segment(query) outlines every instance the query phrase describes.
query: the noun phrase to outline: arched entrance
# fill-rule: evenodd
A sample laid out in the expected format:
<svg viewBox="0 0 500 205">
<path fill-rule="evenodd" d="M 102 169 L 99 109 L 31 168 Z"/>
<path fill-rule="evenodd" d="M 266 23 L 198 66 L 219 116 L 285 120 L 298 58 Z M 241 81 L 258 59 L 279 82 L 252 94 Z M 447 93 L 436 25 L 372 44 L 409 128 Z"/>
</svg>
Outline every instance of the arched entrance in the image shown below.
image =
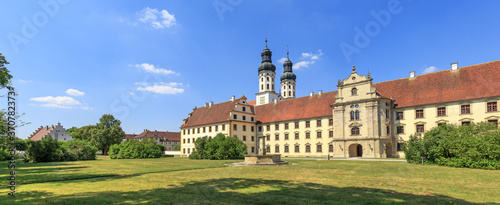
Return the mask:
<svg viewBox="0 0 500 205">
<path fill-rule="evenodd" d="M 363 153 L 363 150 L 362 145 L 358 144 L 353 144 L 349 146 L 349 157 L 362 157 Z"/>
<path fill-rule="evenodd" d="M 385 149 L 386 157 L 392 157 L 392 143 L 390 142 L 386 144 L 385 145 Z"/>
</svg>

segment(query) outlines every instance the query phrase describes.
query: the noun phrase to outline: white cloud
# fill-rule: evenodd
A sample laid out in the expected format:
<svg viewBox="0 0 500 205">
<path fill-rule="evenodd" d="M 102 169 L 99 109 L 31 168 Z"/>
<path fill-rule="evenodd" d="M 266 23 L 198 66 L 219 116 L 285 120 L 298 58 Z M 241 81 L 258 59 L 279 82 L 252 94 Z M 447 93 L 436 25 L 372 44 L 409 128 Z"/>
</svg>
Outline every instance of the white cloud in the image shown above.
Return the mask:
<svg viewBox="0 0 500 205">
<path fill-rule="evenodd" d="M 40 97 L 30 98 L 30 100 L 38 102 L 43 102 L 48 104 L 65 105 L 78 105 L 82 104 L 78 101 L 73 99 L 73 98 L 65 96 L 58 96 L 56 97 L 49 96 L 45 97 Z"/>
<path fill-rule="evenodd" d="M 151 84 L 144 82 L 137 82 L 136 85 L 140 85 L 141 86 L 137 88 L 137 90 L 151 92 L 161 94 L 176 94 L 183 93 L 184 89 L 183 88 L 179 88 L 179 86 L 183 86 L 183 84 L 182 83 L 172 82 L 167 83 L 163 82 L 152 84 Z"/>
<path fill-rule="evenodd" d="M 423 72 L 424 74 L 434 72 L 438 69 L 436 68 L 438 67 L 432 66 L 425 68 Z"/>
<path fill-rule="evenodd" d="M 69 95 L 76 96 L 83 96 L 85 93 L 81 91 L 79 91 L 75 89 L 69 89 L 65 92 Z"/>
<path fill-rule="evenodd" d="M 176 25 L 176 20 L 173 14 L 170 14 L 167 10 L 163 10 L 159 11 L 156 9 L 152 9 L 148 7 L 142 9 L 138 14 L 140 18 L 138 20 L 146 24 L 150 24 L 153 28 L 157 29 L 161 29 L 168 28 L 174 25 Z"/>
<path fill-rule="evenodd" d="M 308 68 L 310 64 L 312 64 L 315 62 L 313 61 L 300 61 L 300 62 L 293 64 L 293 69 L 295 70 L 299 70 L 303 68 Z"/>
<path fill-rule="evenodd" d="M 32 83 L 34 81 L 28 80 L 26 80 L 18 79 L 18 82 L 23 83 L 27 83 L 25 84 L 29 83 Z"/>
<path fill-rule="evenodd" d="M 156 73 L 171 75 L 177 75 L 179 74 L 174 71 L 161 68 L 157 68 L 153 65 L 147 63 L 143 63 L 141 64 L 136 64 L 135 67 L 141 68 L 143 70 L 147 72 Z"/>
<path fill-rule="evenodd" d="M 70 106 L 66 106 L 55 104 L 42 104 L 41 106 L 47 107 L 51 107 L 60 108 L 69 109 L 74 108 Z"/>
<path fill-rule="evenodd" d="M 284 57 L 280 59 L 279 58 L 278 63 L 283 64 L 286 60 L 287 58 Z"/>
</svg>

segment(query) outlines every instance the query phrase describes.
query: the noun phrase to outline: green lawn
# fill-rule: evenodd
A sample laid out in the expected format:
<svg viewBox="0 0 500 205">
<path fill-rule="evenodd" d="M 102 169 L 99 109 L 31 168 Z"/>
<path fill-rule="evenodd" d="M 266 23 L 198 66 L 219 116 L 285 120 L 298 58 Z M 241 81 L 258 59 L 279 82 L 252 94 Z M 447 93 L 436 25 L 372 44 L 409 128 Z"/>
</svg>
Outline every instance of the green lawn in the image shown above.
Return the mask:
<svg viewBox="0 0 500 205">
<path fill-rule="evenodd" d="M 0 187 L 0 204 L 169 204 L 173 203 L 190 204 L 342 204 L 350 203 L 393 204 L 445 204 L 500 203 L 500 171 L 454 168 L 426 165 L 414 165 L 403 162 L 340 161 L 285 159 L 298 165 L 287 166 L 257 167 L 228 167 L 224 165 L 236 161 L 220 161 L 192 160 L 176 157 L 168 157 L 156 159 L 126 160 L 111 160 L 105 156 L 99 156 L 96 161 L 44 163 L 30 164 L 18 163 L 19 168 L 17 173 L 18 183 L 26 184 L 17 187 L 17 195 L 15 199 L 7 196 L 8 191 L 6 187 Z M 0 184 L 4 186 L 8 183 L 6 162 L 0 162 L 0 178 L 4 179 Z"/>
</svg>

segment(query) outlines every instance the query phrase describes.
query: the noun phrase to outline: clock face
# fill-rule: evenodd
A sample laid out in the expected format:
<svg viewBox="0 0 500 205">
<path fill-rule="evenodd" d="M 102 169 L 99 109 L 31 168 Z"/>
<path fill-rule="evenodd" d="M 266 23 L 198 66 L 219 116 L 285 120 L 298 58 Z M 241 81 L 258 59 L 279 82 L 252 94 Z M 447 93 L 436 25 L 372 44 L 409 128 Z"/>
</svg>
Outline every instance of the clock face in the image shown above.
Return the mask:
<svg viewBox="0 0 500 205">
<path fill-rule="evenodd" d="M 260 103 L 263 104 L 265 103 L 265 97 L 261 97 L 260 99 Z"/>
</svg>

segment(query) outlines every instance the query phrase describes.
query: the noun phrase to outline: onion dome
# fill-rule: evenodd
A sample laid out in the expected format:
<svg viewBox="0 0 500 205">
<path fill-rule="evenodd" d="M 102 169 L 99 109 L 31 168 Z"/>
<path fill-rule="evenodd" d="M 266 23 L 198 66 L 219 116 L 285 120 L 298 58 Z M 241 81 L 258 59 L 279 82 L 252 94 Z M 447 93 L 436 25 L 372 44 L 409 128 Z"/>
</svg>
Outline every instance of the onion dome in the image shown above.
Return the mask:
<svg viewBox="0 0 500 205">
<path fill-rule="evenodd" d="M 293 64 L 289 58 L 288 56 L 289 54 L 287 50 L 287 58 L 284 63 L 283 65 L 284 69 L 284 73 L 281 76 L 281 81 L 286 80 L 296 80 L 296 76 L 293 72 Z"/>
<path fill-rule="evenodd" d="M 267 45 L 267 37 L 266 40 L 266 45 L 265 49 L 261 52 L 262 61 L 258 68 L 258 70 L 259 72 L 264 71 L 270 71 L 275 72 L 276 68 L 277 67 L 273 64 L 271 59 L 272 53 L 268 48 Z"/>
</svg>

